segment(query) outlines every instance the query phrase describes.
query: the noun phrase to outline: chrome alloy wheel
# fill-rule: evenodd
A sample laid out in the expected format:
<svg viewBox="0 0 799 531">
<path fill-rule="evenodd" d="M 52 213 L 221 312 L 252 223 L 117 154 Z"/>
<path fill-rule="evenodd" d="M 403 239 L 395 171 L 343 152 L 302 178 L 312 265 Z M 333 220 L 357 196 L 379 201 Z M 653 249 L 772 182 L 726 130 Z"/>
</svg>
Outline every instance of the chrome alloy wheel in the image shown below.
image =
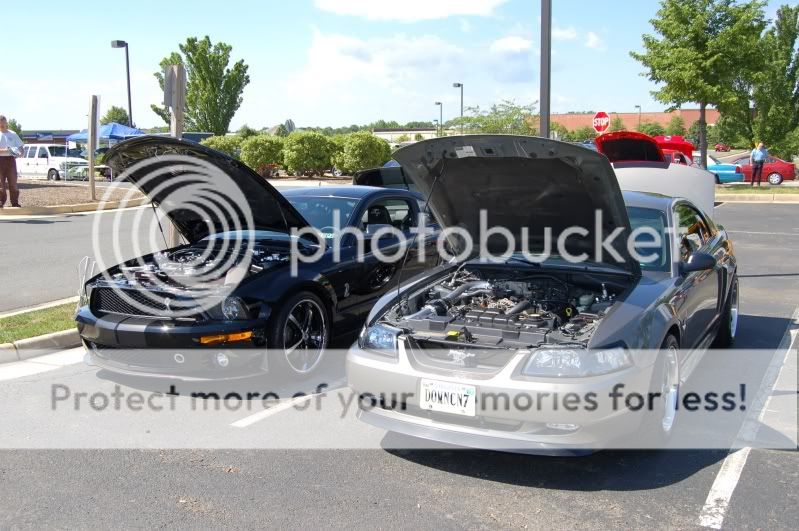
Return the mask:
<svg viewBox="0 0 799 531">
<path fill-rule="evenodd" d="M 675 421 L 679 396 L 679 380 L 678 349 L 674 346 L 670 346 L 662 352 L 664 357 L 663 378 L 661 392 L 663 399 L 663 414 L 661 420 L 661 425 L 664 433 L 670 433 L 673 427 Z"/>
<path fill-rule="evenodd" d="M 291 309 L 284 325 L 283 336 L 283 347 L 286 360 L 291 369 L 300 374 L 310 373 L 321 361 L 327 342 L 327 326 L 325 310 L 315 301 L 310 299 L 301 299 Z"/>
</svg>

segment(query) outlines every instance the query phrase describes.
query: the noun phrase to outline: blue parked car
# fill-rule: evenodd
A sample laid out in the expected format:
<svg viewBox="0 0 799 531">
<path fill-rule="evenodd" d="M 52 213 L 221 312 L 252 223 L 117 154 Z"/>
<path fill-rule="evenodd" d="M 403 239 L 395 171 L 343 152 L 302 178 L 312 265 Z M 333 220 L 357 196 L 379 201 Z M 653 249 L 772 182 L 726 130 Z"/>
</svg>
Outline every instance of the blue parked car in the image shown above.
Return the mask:
<svg viewBox="0 0 799 531">
<path fill-rule="evenodd" d="M 745 181 L 743 171 L 741 167 L 737 165 L 728 163 L 724 163 L 713 157 L 708 154 L 708 163 L 707 170 L 715 175 L 716 181 L 719 184 L 726 183 L 741 182 Z M 698 163 L 699 159 L 698 155 L 693 158 Z"/>
</svg>

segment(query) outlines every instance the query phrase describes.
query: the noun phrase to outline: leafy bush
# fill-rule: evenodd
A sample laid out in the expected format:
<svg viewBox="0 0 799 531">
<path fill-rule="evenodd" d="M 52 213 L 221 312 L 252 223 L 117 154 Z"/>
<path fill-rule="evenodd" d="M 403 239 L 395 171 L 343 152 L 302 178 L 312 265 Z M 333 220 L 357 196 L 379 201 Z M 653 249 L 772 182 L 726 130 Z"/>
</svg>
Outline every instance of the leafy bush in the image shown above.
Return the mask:
<svg viewBox="0 0 799 531">
<path fill-rule="evenodd" d="M 293 132 L 286 137 L 283 150 L 283 160 L 286 167 L 290 172 L 311 172 L 321 174 L 332 166 L 331 158 L 336 149 L 333 141 L 320 133 L 312 132 Z"/>
<path fill-rule="evenodd" d="M 238 159 L 241 148 L 242 138 L 237 135 L 226 135 L 222 136 L 212 136 L 201 141 L 202 144 L 211 148 L 229 155 Z"/>
<path fill-rule="evenodd" d="M 357 171 L 382 165 L 391 158 L 391 151 L 389 143 L 368 132 L 356 132 L 346 136 L 343 150 L 335 155 L 333 161 L 336 167 L 346 173 L 350 174 Z"/>
<path fill-rule="evenodd" d="M 641 132 L 652 137 L 666 134 L 665 133 L 665 128 L 658 123 L 652 122 L 643 122 L 637 127 L 637 131 Z"/>
<path fill-rule="evenodd" d="M 263 134 L 247 137 L 242 143 L 240 154 L 241 161 L 257 172 L 261 175 L 265 175 L 269 173 L 270 165 L 281 165 L 283 158 L 283 138 Z"/>
</svg>

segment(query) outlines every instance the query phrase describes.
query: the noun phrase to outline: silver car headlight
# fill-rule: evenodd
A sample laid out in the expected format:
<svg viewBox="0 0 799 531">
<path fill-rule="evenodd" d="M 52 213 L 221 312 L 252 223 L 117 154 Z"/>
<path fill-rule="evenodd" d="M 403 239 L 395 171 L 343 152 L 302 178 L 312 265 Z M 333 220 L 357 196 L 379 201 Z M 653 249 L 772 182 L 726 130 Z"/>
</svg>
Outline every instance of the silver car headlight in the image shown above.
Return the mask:
<svg viewBox="0 0 799 531">
<path fill-rule="evenodd" d="M 364 327 L 358 339 L 358 344 L 360 348 L 391 357 L 397 357 L 397 344 L 399 335 L 402 330 L 383 324 L 377 324 L 370 327 Z"/>
<path fill-rule="evenodd" d="M 577 348 L 544 348 L 533 351 L 530 357 L 522 370 L 522 374 L 529 376 L 552 377 L 583 377 L 611 373 L 632 366 L 632 361 L 628 352 L 622 347 L 603 350 L 588 350 Z"/>
<path fill-rule="evenodd" d="M 247 307 L 241 299 L 237 297 L 232 296 L 226 298 L 221 305 L 221 310 L 223 315 L 226 320 L 232 320 L 249 319 L 249 315 Z"/>
</svg>

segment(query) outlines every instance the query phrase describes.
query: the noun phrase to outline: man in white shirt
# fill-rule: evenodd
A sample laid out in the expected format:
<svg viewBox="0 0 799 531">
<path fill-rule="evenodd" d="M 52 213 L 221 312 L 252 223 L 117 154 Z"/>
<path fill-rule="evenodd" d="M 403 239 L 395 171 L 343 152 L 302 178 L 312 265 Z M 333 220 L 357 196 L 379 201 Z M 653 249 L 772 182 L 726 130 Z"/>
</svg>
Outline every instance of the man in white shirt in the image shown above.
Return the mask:
<svg viewBox="0 0 799 531">
<path fill-rule="evenodd" d="M 8 122 L 5 116 L 0 115 L 0 209 L 5 205 L 7 195 L 6 190 L 8 190 L 12 207 L 19 207 L 19 192 L 17 186 L 17 177 L 16 158 L 22 155 L 23 142 L 15 132 L 8 129 Z"/>
</svg>

